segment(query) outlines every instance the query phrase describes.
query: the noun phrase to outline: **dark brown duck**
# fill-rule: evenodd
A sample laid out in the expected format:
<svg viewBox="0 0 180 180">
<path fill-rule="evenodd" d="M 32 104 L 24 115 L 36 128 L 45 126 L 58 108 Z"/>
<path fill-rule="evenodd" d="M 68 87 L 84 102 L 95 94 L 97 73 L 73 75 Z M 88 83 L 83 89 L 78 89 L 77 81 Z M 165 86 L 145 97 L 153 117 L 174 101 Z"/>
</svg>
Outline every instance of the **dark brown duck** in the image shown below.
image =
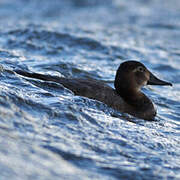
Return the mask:
<svg viewBox="0 0 180 180">
<path fill-rule="evenodd" d="M 61 84 L 75 93 L 75 95 L 83 96 L 100 101 L 117 110 L 121 112 L 130 114 L 136 117 L 148 120 L 152 120 L 156 115 L 156 110 L 151 100 L 142 92 L 141 93 L 141 88 L 145 85 L 167 85 L 172 86 L 172 84 L 168 82 L 163 81 L 154 76 L 142 63 L 135 61 L 128 61 L 121 63 L 117 71 L 114 83 L 115 89 L 112 88 L 106 84 L 98 80 L 90 79 L 65 78 L 57 77 L 53 77 L 36 73 L 31 73 L 25 72 L 18 70 L 14 72 L 24 76 L 43 80 L 48 81 L 53 81 Z"/>
</svg>

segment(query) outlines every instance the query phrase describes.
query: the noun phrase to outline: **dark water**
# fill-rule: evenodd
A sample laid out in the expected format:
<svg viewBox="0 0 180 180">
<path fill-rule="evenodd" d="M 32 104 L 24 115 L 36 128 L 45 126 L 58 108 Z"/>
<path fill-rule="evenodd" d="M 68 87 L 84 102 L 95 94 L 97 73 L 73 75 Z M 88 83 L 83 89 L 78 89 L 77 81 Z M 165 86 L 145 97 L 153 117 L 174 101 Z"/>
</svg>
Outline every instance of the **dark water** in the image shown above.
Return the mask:
<svg viewBox="0 0 180 180">
<path fill-rule="evenodd" d="M 136 0 L 132 1 L 120 0 L 61 0 L 18 0 L 14 1 L 8 0 L 1 0 L 0 5 L 0 90 L 0 180 L 12 179 L 17 180 L 21 179 L 26 180 L 35 179 L 39 180 L 60 179 L 152 179 L 180 179 L 180 0 L 167 1 L 161 0 Z M 157 105 L 158 114 L 155 122 L 149 122 L 133 118 L 128 119 L 99 102 L 86 98 L 74 96 L 72 92 L 57 83 L 22 77 L 13 72 L 17 69 L 59 76 L 95 78 L 112 82 L 114 78 L 115 72 L 120 63 L 127 59 L 133 59 L 140 60 L 159 77 L 173 83 L 173 87 L 149 87 L 142 89 L 153 101 Z"/>
</svg>

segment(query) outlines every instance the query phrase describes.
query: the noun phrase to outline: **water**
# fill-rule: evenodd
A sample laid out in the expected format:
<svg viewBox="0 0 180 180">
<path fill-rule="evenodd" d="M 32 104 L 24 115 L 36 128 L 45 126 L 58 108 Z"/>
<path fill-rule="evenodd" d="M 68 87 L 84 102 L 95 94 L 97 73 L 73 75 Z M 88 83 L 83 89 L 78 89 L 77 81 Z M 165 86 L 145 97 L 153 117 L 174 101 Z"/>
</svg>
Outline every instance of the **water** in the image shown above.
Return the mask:
<svg viewBox="0 0 180 180">
<path fill-rule="evenodd" d="M 124 0 L 103 1 L 97 0 L 68 0 L 64 1 L 36 0 L 27 1 L 19 0 L 14 1 L 8 0 L 2 0 L 0 4 L 0 87 L 0 180 L 12 179 L 16 180 L 45 179 L 123 179 L 180 179 L 180 49 L 180 0 L 165 1 L 161 0 L 155 1 L 136 0 L 131 2 Z M 93 78 L 107 81 L 112 87 L 116 68 L 126 59 L 140 60 L 153 72 L 162 79 L 172 82 L 174 87 L 157 87 L 153 86 L 142 89 L 155 102 L 158 112 L 156 121 L 150 122 L 130 117 L 128 120 L 124 115 L 114 111 L 102 103 L 82 97 L 76 96 L 70 91 L 59 84 L 23 77 L 14 73 L 15 69 L 30 71 L 46 74 L 69 77 L 80 77 Z"/>
</svg>

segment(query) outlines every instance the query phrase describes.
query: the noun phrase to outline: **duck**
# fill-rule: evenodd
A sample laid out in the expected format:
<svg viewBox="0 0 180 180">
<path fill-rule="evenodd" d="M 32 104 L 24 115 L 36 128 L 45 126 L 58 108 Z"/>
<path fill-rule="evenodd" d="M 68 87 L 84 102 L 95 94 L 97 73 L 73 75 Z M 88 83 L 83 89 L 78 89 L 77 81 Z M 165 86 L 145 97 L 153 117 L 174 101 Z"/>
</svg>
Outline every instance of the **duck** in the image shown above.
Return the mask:
<svg viewBox="0 0 180 180">
<path fill-rule="evenodd" d="M 121 63 L 116 72 L 114 83 L 114 89 L 107 84 L 99 80 L 94 79 L 74 78 L 57 77 L 30 72 L 26 72 L 21 70 L 17 70 L 15 71 L 17 74 L 31 78 L 34 78 L 46 81 L 51 81 L 62 84 L 66 88 L 72 91 L 75 95 L 79 96 L 83 96 L 91 99 L 99 101 L 116 110 L 122 113 L 126 113 L 138 118 L 146 120 L 154 120 L 157 113 L 157 111 L 151 99 L 146 96 L 141 90 L 143 86 L 149 85 L 172 86 L 172 83 L 161 80 L 151 73 L 145 66 L 145 65 L 138 61 L 133 60 L 129 60 Z"/>
</svg>

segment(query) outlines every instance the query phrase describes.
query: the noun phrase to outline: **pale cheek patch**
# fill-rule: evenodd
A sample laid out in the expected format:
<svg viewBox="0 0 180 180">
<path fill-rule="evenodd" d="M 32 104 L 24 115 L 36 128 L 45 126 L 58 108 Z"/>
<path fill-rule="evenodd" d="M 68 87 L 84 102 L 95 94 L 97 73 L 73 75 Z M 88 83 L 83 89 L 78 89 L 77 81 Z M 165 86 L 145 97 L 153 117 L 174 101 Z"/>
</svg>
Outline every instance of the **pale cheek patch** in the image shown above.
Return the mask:
<svg viewBox="0 0 180 180">
<path fill-rule="evenodd" d="M 137 72 L 137 69 L 135 69 L 131 72 L 135 72 L 133 73 Z"/>
<path fill-rule="evenodd" d="M 144 81 L 143 84 L 143 86 L 147 85 L 147 81 Z"/>
</svg>

